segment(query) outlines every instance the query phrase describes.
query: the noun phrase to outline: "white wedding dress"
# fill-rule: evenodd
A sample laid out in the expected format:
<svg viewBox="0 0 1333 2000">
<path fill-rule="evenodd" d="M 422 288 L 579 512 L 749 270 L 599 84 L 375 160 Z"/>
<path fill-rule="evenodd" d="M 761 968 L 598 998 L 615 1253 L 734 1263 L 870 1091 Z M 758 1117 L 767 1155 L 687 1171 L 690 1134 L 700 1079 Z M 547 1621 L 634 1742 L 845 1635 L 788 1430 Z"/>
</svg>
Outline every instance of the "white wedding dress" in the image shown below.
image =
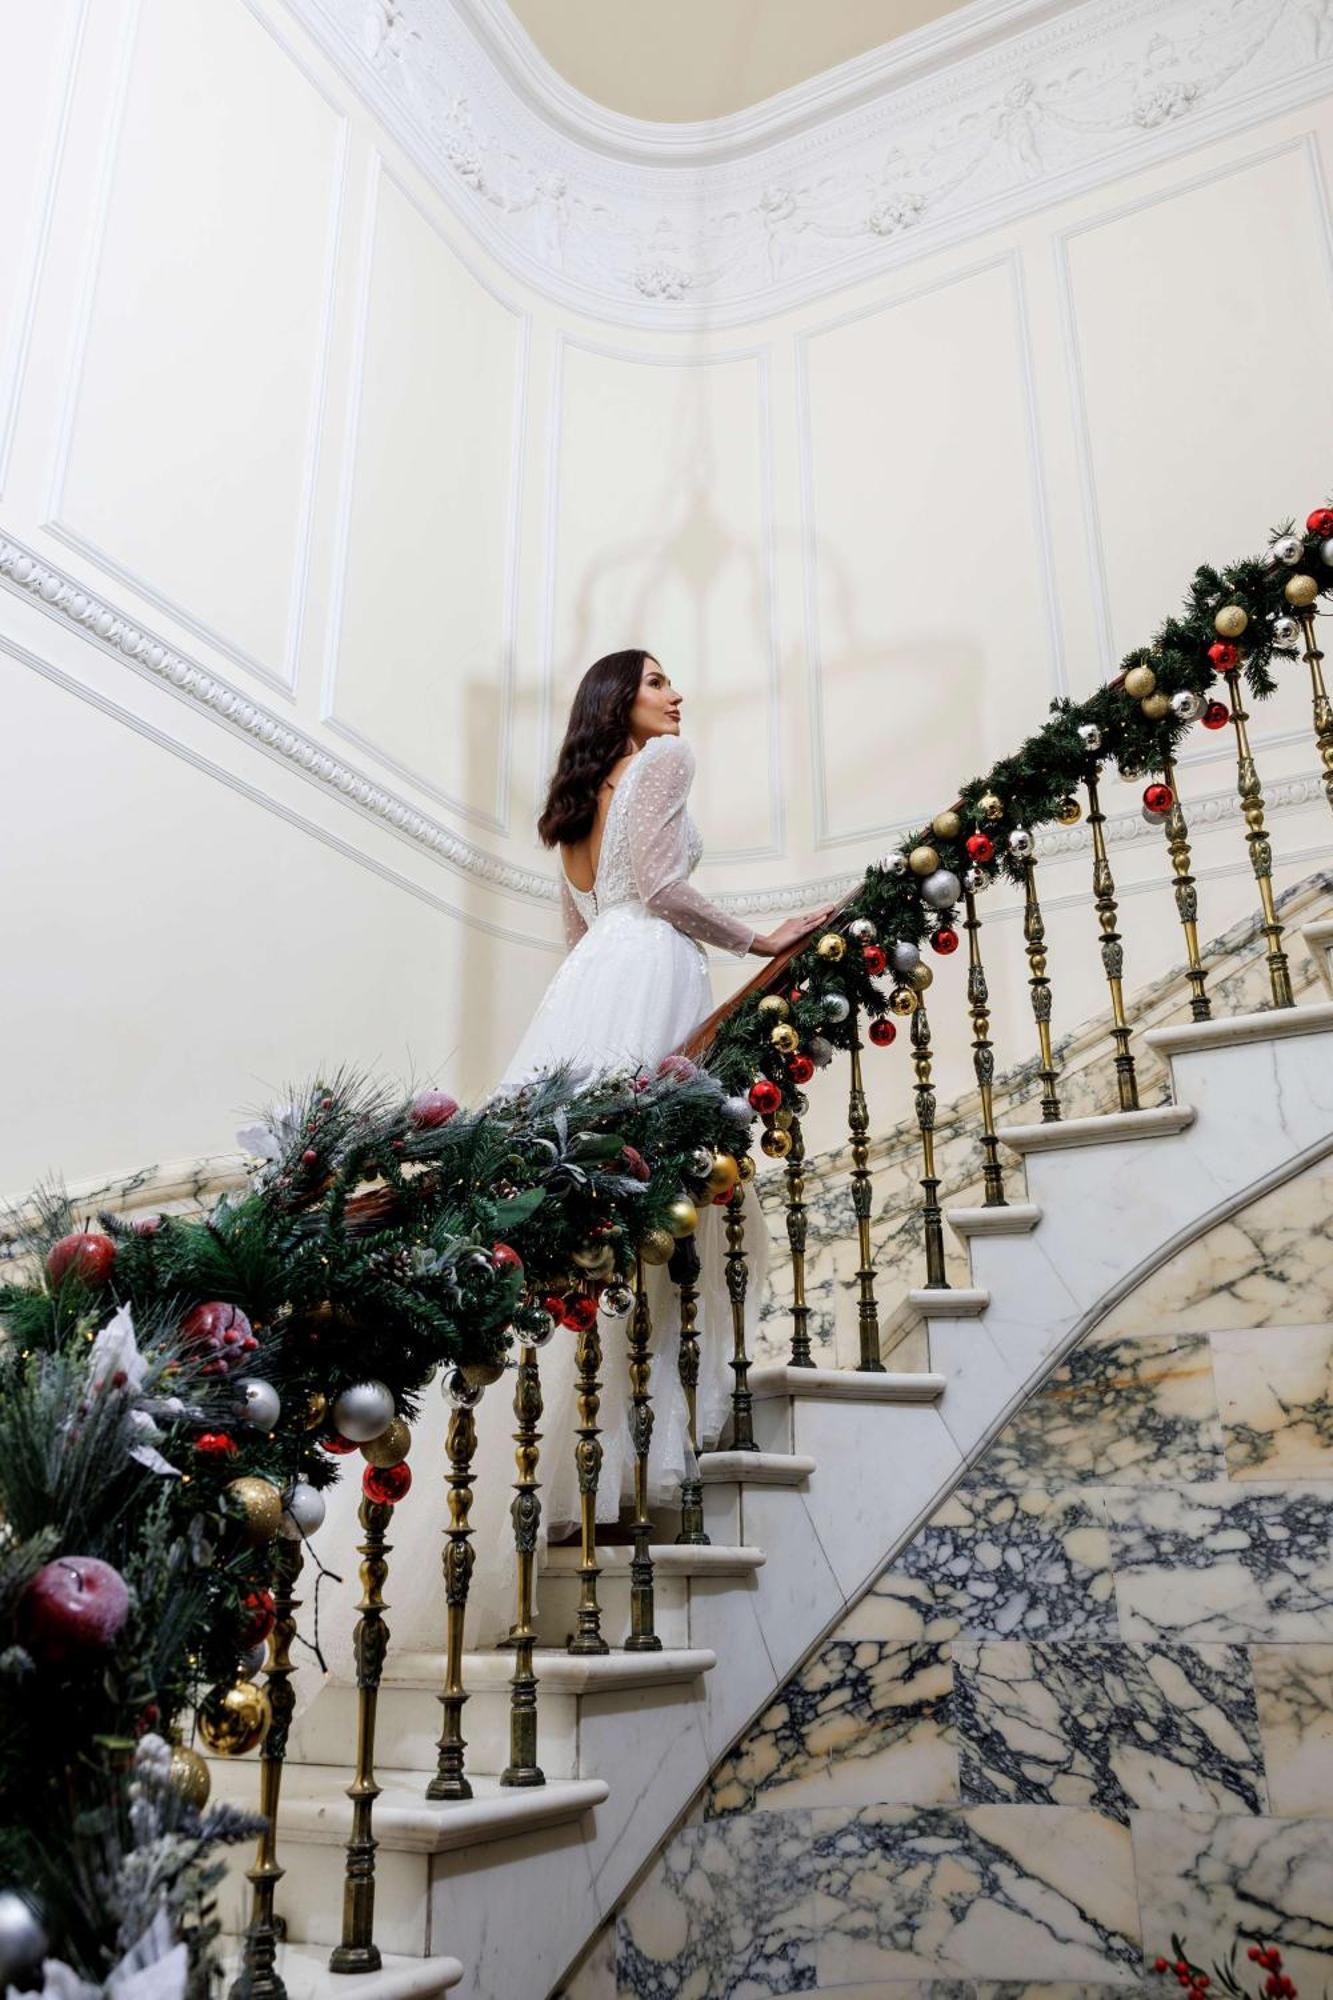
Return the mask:
<svg viewBox="0 0 1333 2000">
<path fill-rule="evenodd" d="M 607 810 L 594 886 L 579 891 L 561 871 L 561 900 L 568 951 L 488 1102 L 506 1098 L 547 1067 L 570 1062 L 582 1075 L 655 1066 L 707 1016 L 713 1004 L 704 944 L 744 954 L 754 931 L 709 903 L 687 880 L 702 855 L 702 842 L 686 807 L 695 764 L 689 745 L 676 736 L 652 737 L 625 767 Z M 440 1651 L 445 1634 L 440 1562 L 445 1524 L 444 1441 L 448 1413 L 437 1394 L 427 1390 L 414 1432 L 412 1493 L 395 1511 L 386 1598 L 395 1649 Z M 486 1391 L 478 1410 L 471 1517 L 476 1555 L 467 1618 L 467 1645 L 491 1646 L 506 1636 L 514 1618 L 516 1569 L 510 1515 L 514 1474 L 512 1372 Z M 653 1326 L 651 1383 L 654 1421 L 649 1467 L 652 1505 L 673 1505 L 691 1461 L 685 1397 L 679 1378 L 679 1295 L 660 1265 L 646 1272 Z M 538 1356 L 544 1403 L 541 1431 L 541 1538 L 568 1534 L 578 1521 L 574 1336 L 562 1329 Z M 702 1208 L 696 1242 L 700 1258 L 698 1429 L 701 1444 L 714 1444 L 730 1411 L 732 1322 L 723 1264 L 725 1241 L 722 1211 Z M 333 1673 L 346 1678 L 354 1620 L 359 1459 L 350 1459 L 347 1476 L 329 1496 L 329 1517 L 316 1545 L 320 1558 L 345 1580 L 325 1593 L 320 1638 Z M 599 1522 L 615 1521 L 632 1490 L 626 1322 L 602 1319 L 601 1430 L 604 1455 L 596 1507 Z M 752 1347 L 767 1267 L 768 1237 L 752 1185 L 746 1192 L 747 1336 Z"/>
</svg>

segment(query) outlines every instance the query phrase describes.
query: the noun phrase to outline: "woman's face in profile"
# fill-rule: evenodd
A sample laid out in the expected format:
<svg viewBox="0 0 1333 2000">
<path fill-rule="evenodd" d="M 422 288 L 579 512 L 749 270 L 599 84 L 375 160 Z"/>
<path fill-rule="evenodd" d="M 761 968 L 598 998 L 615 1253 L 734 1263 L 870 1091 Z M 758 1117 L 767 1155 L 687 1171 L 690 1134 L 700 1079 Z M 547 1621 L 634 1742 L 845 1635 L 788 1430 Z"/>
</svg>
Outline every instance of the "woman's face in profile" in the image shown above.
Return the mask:
<svg viewBox="0 0 1333 2000">
<path fill-rule="evenodd" d="M 664 734 L 679 734 L 682 697 L 674 688 L 660 664 L 650 656 L 644 662 L 638 691 L 629 715 L 629 730 L 636 744 L 640 746 L 653 736 Z"/>
</svg>

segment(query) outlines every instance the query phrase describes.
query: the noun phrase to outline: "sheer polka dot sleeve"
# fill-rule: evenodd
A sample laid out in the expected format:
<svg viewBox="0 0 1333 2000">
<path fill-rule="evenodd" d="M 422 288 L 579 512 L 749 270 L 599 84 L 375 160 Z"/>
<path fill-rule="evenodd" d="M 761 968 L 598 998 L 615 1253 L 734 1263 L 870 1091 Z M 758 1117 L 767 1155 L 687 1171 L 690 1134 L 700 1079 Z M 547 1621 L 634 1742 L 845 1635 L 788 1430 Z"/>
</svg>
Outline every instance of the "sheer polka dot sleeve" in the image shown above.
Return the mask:
<svg viewBox="0 0 1333 2000">
<path fill-rule="evenodd" d="M 756 934 L 753 928 L 721 911 L 689 885 L 689 830 L 686 807 L 695 765 L 691 747 L 678 737 L 663 736 L 651 739 L 642 752 L 643 767 L 635 772 L 633 789 L 626 803 L 628 843 L 637 891 L 647 909 L 696 941 L 742 955 L 747 952 Z"/>
<path fill-rule="evenodd" d="M 567 951 L 572 950 L 586 932 L 588 925 L 577 907 L 562 866 L 559 871 L 559 892 L 565 945 Z"/>
</svg>

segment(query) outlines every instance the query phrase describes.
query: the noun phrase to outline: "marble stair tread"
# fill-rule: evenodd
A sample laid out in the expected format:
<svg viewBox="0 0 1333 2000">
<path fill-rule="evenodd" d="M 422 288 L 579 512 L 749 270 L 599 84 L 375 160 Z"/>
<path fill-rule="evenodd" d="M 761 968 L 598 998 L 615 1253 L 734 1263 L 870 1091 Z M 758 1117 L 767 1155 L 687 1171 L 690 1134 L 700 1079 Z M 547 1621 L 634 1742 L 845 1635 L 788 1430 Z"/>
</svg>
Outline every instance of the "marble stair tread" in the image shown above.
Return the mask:
<svg viewBox="0 0 1333 2000">
<path fill-rule="evenodd" d="M 1169 1056 L 1307 1035 L 1333 1033 L 1333 1002 L 1320 1002 L 1284 1008 L 1275 1008 L 1203 1022 L 1192 1022 L 1149 1029 L 1142 1039 L 1160 1055 Z"/>
<path fill-rule="evenodd" d="M 457 1959 L 442 1956 L 415 1958 L 384 1954 L 379 1971 L 361 1974 L 332 1974 L 329 1969 L 329 1946 L 287 1943 L 278 1946 L 277 1970 L 290 2000 L 326 2000 L 329 1994 L 347 1995 L 349 2000 L 431 2000 L 461 1983 L 465 1969 Z M 240 1969 L 240 1940 L 229 1940 L 223 1956 L 226 1987 Z"/>
<path fill-rule="evenodd" d="M 916 1287 L 907 1294 L 909 1303 L 922 1318 L 978 1318 L 985 1312 L 990 1303 L 990 1293 L 981 1287 Z"/>
<path fill-rule="evenodd" d="M 611 1787 L 601 1779 L 548 1780 L 542 1787 L 503 1788 L 497 1775 L 468 1774 L 475 1794 L 470 1800 L 429 1801 L 425 1796 L 427 1771 L 378 1771 L 380 1791 L 374 1807 L 373 1830 L 380 1849 L 396 1852 L 434 1854 L 506 1839 L 573 1820 L 608 1800 Z M 344 1846 L 351 1830 L 352 1807 L 346 1788 L 351 1774 L 331 1767 L 288 1763 L 284 1770 L 280 1806 L 280 1837 L 320 1846 Z M 253 1766 L 210 1760 L 214 1797 L 253 1810 Z"/>
<path fill-rule="evenodd" d="M 722 1450 L 700 1453 L 698 1461 L 700 1482 L 705 1485 L 735 1482 L 743 1484 L 778 1486 L 800 1486 L 815 1471 L 815 1462 L 812 1458 L 796 1454 L 738 1450 Z"/>
<path fill-rule="evenodd" d="M 895 1404 L 934 1402 L 944 1392 L 945 1378 L 925 1371 L 882 1372 L 773 1364 L 751 1368 L 747 1383 L 756 1401 L 786 1396 L 793 1398 Z"/>
<path fill-rule="evenodd" d="M 1164 1105 L 1151 1108 L 1034 1125 L 1001 1127 L 998 1133 L 1001 1142 L 1018 1155 L 1171 1136 L 1189 1128 L 1196 1121 L 1193 1108 L 1186 1105 Z"/>
<path fill-rule="evenodd" d="M 680 1683 L 696 1679 L 717 1665 L 717 1654 L 710 1649 L 665 1647 L 655 1652 L 613 1650 L 603 1655 L 572 1655 L 563 1648 L 536 1647 L 533 1664 L 540 1688 L 551 1694 L 574 1695 Z M 469 1695 L 508 1689 L 515 1668 L 512 1650 L 482 1650 L 463 1653 L 463 1683 Z M 386 1662 L 382 1685 L 425 1687 L 438 1694 L 444 1671 L 444 1654 L 404 1652 Z"/>
<path fill-rule="evenodd" d="M 1304 926 L 1301 931 L 1302 939 L 1313 960 L 1324 986 L 1333 994 L 1333 917 L 1317 920 Z"/>
<path fill-rule="evenodd" d="M 653 1543 L 649 1552 L 658 1576 L 745 1576 L 762 1567 L 766 1559 L 763 1549 L 743 1545 Z M 602 1576 L 628 1576 L 633 1558 L 633 1548 L 627 1543 L 597 1545 L 597 1564 Z M 573 1545 L 548 1548 L 543 1574 L 576 1577 L 581 1559 L 580 1549 Z"/>
<path fill-rule="evenodd" d="M 1040 1223 L 1042 1208 L 1036 1203 L 1014 1202 L 1004 1205 L 947 1207 L 944 1212 L 946 1220 L 957 1235 L 964 1240 L 974 1236 L 994 1236 L 1029 1233 Z"/>
</svg>

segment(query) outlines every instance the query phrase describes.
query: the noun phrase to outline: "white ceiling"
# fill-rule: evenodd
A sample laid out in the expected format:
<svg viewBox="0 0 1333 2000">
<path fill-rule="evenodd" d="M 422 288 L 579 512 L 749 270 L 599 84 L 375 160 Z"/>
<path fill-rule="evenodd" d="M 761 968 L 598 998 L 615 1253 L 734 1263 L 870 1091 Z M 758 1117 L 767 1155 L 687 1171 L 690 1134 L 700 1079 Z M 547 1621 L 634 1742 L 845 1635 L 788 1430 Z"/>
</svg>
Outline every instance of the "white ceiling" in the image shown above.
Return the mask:
<svg viewBox="0 0 1333 2000">
<path fill-rule="evenodd" d="M 512 10 L 552 67 L 581 93 L 616 112 L 648 120 L 676 122 L 716 119 L 746 108 L 911 31 L 958 12 L 967 0 L 508 0 Z"/>
</svg>

